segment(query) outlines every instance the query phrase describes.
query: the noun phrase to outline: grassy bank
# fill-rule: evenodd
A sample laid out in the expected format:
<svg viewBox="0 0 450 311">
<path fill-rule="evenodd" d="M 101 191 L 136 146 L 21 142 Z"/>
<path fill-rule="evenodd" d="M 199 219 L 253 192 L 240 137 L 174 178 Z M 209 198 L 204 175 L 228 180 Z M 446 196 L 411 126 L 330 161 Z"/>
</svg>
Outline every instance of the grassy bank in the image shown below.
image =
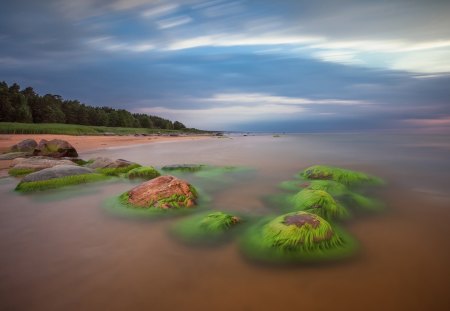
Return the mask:
<svg viewBox="0 0 450 311">
<path fill-rule="evenodd" d="M 142 134 L 155 134 L 159 133 L 164 134 L 191 133 L 208 133 L 208 132 L 195 129 L 188 129 L 180 131 L 178 130 L 150 129 L 144 128 L 129 128 L 115 127 L 93 126 L 53 123 L 24 123 L 0 122 L 0 134 L 53 134 L 76 135 L 119 135 Z"/>
</svg>

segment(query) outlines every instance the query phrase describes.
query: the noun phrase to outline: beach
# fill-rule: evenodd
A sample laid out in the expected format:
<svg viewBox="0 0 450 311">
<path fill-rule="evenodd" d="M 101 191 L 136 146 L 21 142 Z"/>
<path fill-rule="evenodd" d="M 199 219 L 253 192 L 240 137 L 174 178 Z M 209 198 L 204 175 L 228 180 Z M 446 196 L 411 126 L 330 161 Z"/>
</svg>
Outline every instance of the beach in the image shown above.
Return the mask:
<svg viewBox="0 0 450 311">
<path fill-rule="evenodd" d="M 43 139 L 49 140 L 56 139 L 67 140 L 79 152 L 85 152 L 91 150 L 98 150 L 115 147 L 120 147 L 138 145 L 160 142 L 166 142 L 189 141 L 208 138 L 210 136 L 200 135 L 172 136 L 77 136 L 67 135 L 45 134 L 36 135 L 32 134 L 0 134 L 0 153 L 6 152 L 15 144 L 26 139 L 33 139 L 38 142 Z M 7 176 L 6 171 L 10 166 L 13 160 L 2 160 L 0 163 L 0 176 Z"/>
<path fill-rule="evenodd" d="M 379 197 L 386 205 L 386 210 L 376 215 L 357 216 L 343 225 L 359 241 L 359 250 L 351 259 L 329 264 L 281 266 L 261 264 L 244 257 L 239 248 L 239 239 L 208 247 L 194 247 L 182 243 L 170 234 L 172 226 L 183 217 L 156 219 L 135 218 L 111 213 L 105 206 L 105 202 L 138 184 L 130 181 L 103 182 L 31 195 L 19 195 L 13 191 L 18 180 L 11 178 L 2 179 L 0 185 L 2 204 L 0 211 L 0 296 L 4 310 L 173 310 L 182 306 L 190 310 L 272 310 L 294 308 L 304 308 L 312 310 L 448 310 L 450 301 L 447 295 L 450 253 L 447 247 L 449 232 L 448 159 L 446 145 L 431 136 L 359 134 L 317 134 L 305 135 L 234 137 L 227 139 L 199 139 L 130 146 L 126 148 L 92 149 L 80 152 L 81 159 L 102 156 L 125 159 L 160 169 L 165 165 L 185 163 L 199 163 L 220 166 L 229 165 L 248 168 L 245 172 L 214 181 L 195 178 L 188 174 L 182 176 L 210 197 L 209 204 L 198 209 L 210 209 L 256 217 L 280 213 L 264 199 L 269 194 L 279 193 L 278 183 L 291 179 L 302 169 L 315 164 L 329 164 L 363 171 L 383 178 L 387 183 L 379 192 Z M 430 149 L 430 143 L 443 147 Z"/>
</svg>

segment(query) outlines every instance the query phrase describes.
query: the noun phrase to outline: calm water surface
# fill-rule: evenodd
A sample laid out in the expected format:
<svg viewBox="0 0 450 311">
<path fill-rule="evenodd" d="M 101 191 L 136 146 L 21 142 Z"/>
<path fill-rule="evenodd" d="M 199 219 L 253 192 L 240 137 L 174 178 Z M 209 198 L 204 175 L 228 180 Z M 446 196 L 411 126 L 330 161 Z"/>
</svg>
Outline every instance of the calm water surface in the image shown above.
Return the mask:
<svg viewBox="0 0 450 311">
<path fill-rule="evenodd" d="M 106 199 L 130 189 L 133 185 L 124 181 L 78 187 L 47 194 L 21 196 L 12 191 L 17 181 L 10 178 L 0 180 L 1 207 L 0 212 L 0 310 L 281 310 L 291 308 L 313 310 L 450 310 L 450 222 L 450 136 L 383 134 L 323 134 L 283 136 L 279 138 L 264 136 L 218 138 L 112 149 L 86 153 L 82 157 L 105 156 L 125 159 L 159 167 L 167 164 L 188 163 L 247 166 L 255 170 L 230 184 L 219 184 L 213 193 L 212 208 L 262 215 L 274 211 L 264 204 L 263 196 L 277 191 L 276 184 L 289 179 L 301 169 L 314 164 L 329 164 L 363 170 L 386 179 L 389 185 L 380 193 L 389 210 L 380 215 L 356 219 L 345 226 L 361 242 L 361 250 L 353 259 L 345 262 L 316 266 L 276 267 L 253 263 L 243 258 L 233 242 L 213 248 L 191 248 L 176 241 L 167 232 L 176 219 L 150 220 L 123 218 L 110 214 L 102 206 Z"/>
</svg>

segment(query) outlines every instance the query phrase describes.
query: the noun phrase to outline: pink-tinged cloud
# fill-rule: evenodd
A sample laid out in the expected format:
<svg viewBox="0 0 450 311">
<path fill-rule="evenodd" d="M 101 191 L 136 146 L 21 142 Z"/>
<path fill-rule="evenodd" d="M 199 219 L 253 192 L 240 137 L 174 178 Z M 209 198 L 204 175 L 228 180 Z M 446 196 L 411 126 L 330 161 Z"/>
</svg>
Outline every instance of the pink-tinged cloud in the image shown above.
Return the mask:
<svg viewBox="0 0 450 311">
<path fill-rule="evenodd" d="M 442 118 L 428 119 L 411 119 L 405 120 L 405 124 L 406 123 L 410 125 L 422 127 L 445 127 L 450 126 L 450 116 L 447 116 Z"/>
</svg>

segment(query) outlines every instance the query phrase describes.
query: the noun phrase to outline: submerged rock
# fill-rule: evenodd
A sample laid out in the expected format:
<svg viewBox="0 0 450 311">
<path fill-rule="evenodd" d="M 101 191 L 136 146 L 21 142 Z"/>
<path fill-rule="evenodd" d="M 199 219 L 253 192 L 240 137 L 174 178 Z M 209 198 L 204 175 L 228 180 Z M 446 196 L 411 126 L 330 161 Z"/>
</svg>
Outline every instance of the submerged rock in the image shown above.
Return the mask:
<svg viewBox="0 0 450 311">
<path fill-rule="evenodd" d="M 42 139 L 34 150 L 33 155 L 38 156 L 45 156 L 57 158 L 66 157 L 78 157 L 78 154 L 75 148 L 68 142 L 64 140 L 55 139 L 48 141 L 49 140 Z"/>
<path fill-rule="evenodd" d="M 173 165 L 167 165 L 163 167 L 162 166 L 162 170 L 171 171 L 183 171 L 196 172 L 201 170 L 207 167 L 207 165 L 201 164 L 177 164 Z"/>
<path fill-rule="evenodd" d="M 345 169 L 336 167 L 321 165 L 314 165 L 304 170 L 300 175 L 306 178 L 311 179 L 333 180 L 349 186 L 354 185 L 367 183 L 376 184 L 381 184 L 382 182 L 380 179 L 360 172 Z"/>
<path fill-rule="evenodd" d="M 301 249 L 307 252 L 309 249 L 326 248 L 339 247 L 342 243 L 341 239 L 335 233 L 329 223 L 317 215 L 306 212 L 296 212 L 277 217 L 264 226 L 263 231 L 265 242 L 273 247 L 285 249 Z"/>
<path fill-rule="evenodd" d="M 17 186 L 15 190 L 22 192 L 32 192 L 58 188 L 66 186 L 104 180 L 109 177 L 99 174 L 97 174 L 91 169 L 83 167 L 71 165 L 60 165 L 29 174 L 23 178 L 21 182 Z"/>
<path fill-rule="evenodd" d="M 10 150 L 12 152 L 23 152 L 32 153 L 38 145 L 36 141 L 33 139 L 26 139 L 12 146 Z"/>
<path fill-rule="evenodd" d="M 348 218 L 349 213 L 346 208 L 338 202 L 327 192 L 322 190 L 318 190 L 304 189 L 292 197 L 290 201 L 295 209 L 305 211 L 319 215 L 327 219 L 341 219 Z"/>
<path fill-rule="evenodd" d="M 205 214 L 195 215 L 179 222 L 174 226 L 173 231 L 179 238 L 185 241 L 194 243 L 198 242 L 203 243 L 215 242 L 223 236 L 224 234 L 242 221 L 239 217 L 229 214 L 221 212 L 210 212 Z"/>
<path fill-rule="evenodd" d="M 22 179 L 22 182 L 31 182 L 48 180 L 50 179 L 77 175 L 94 173 L 95 172 L 91 169 L 74 165 L 58 165 L 53 167 L 44 169 L 33 173 L 29 174 Z"/>
<path fill-rule="evenodd" d="M 309 262 L 333 260 L 348 257 L 355 251 L 355 241 L 347 234 L 343 231 L 333 226 L 324 219 L 317 215 L 308 212 L 300 211 L 279 216 L 271 220 L 256 225 L 247 230 L 242 239 L 240 244 L 245 254 L 254 259 L 272 262 Z"/>
<path fill-rule="evenodd" d="M 165 175 L 166 176 L 161 176 L 141 184 L 122 195 L 125 204 L 129 204 L 133 207 L 144 208 L 154 207 L 164 209 L 175 208 L 192 207 L 196 204 L 197 193 L 194 187 L 185 181 L 184 181 L 173 176 Z"/>
<path fill-rule="evenodd" d="M 153 167 L 149 167 L 141 166 L 143 167 L 138 167 L 131 170 L 127 173 L 127 177 L 131 179 L 134 179 L 139 178 L 149 180 L 160 176 L 160 173 Z"/>
</svg>

